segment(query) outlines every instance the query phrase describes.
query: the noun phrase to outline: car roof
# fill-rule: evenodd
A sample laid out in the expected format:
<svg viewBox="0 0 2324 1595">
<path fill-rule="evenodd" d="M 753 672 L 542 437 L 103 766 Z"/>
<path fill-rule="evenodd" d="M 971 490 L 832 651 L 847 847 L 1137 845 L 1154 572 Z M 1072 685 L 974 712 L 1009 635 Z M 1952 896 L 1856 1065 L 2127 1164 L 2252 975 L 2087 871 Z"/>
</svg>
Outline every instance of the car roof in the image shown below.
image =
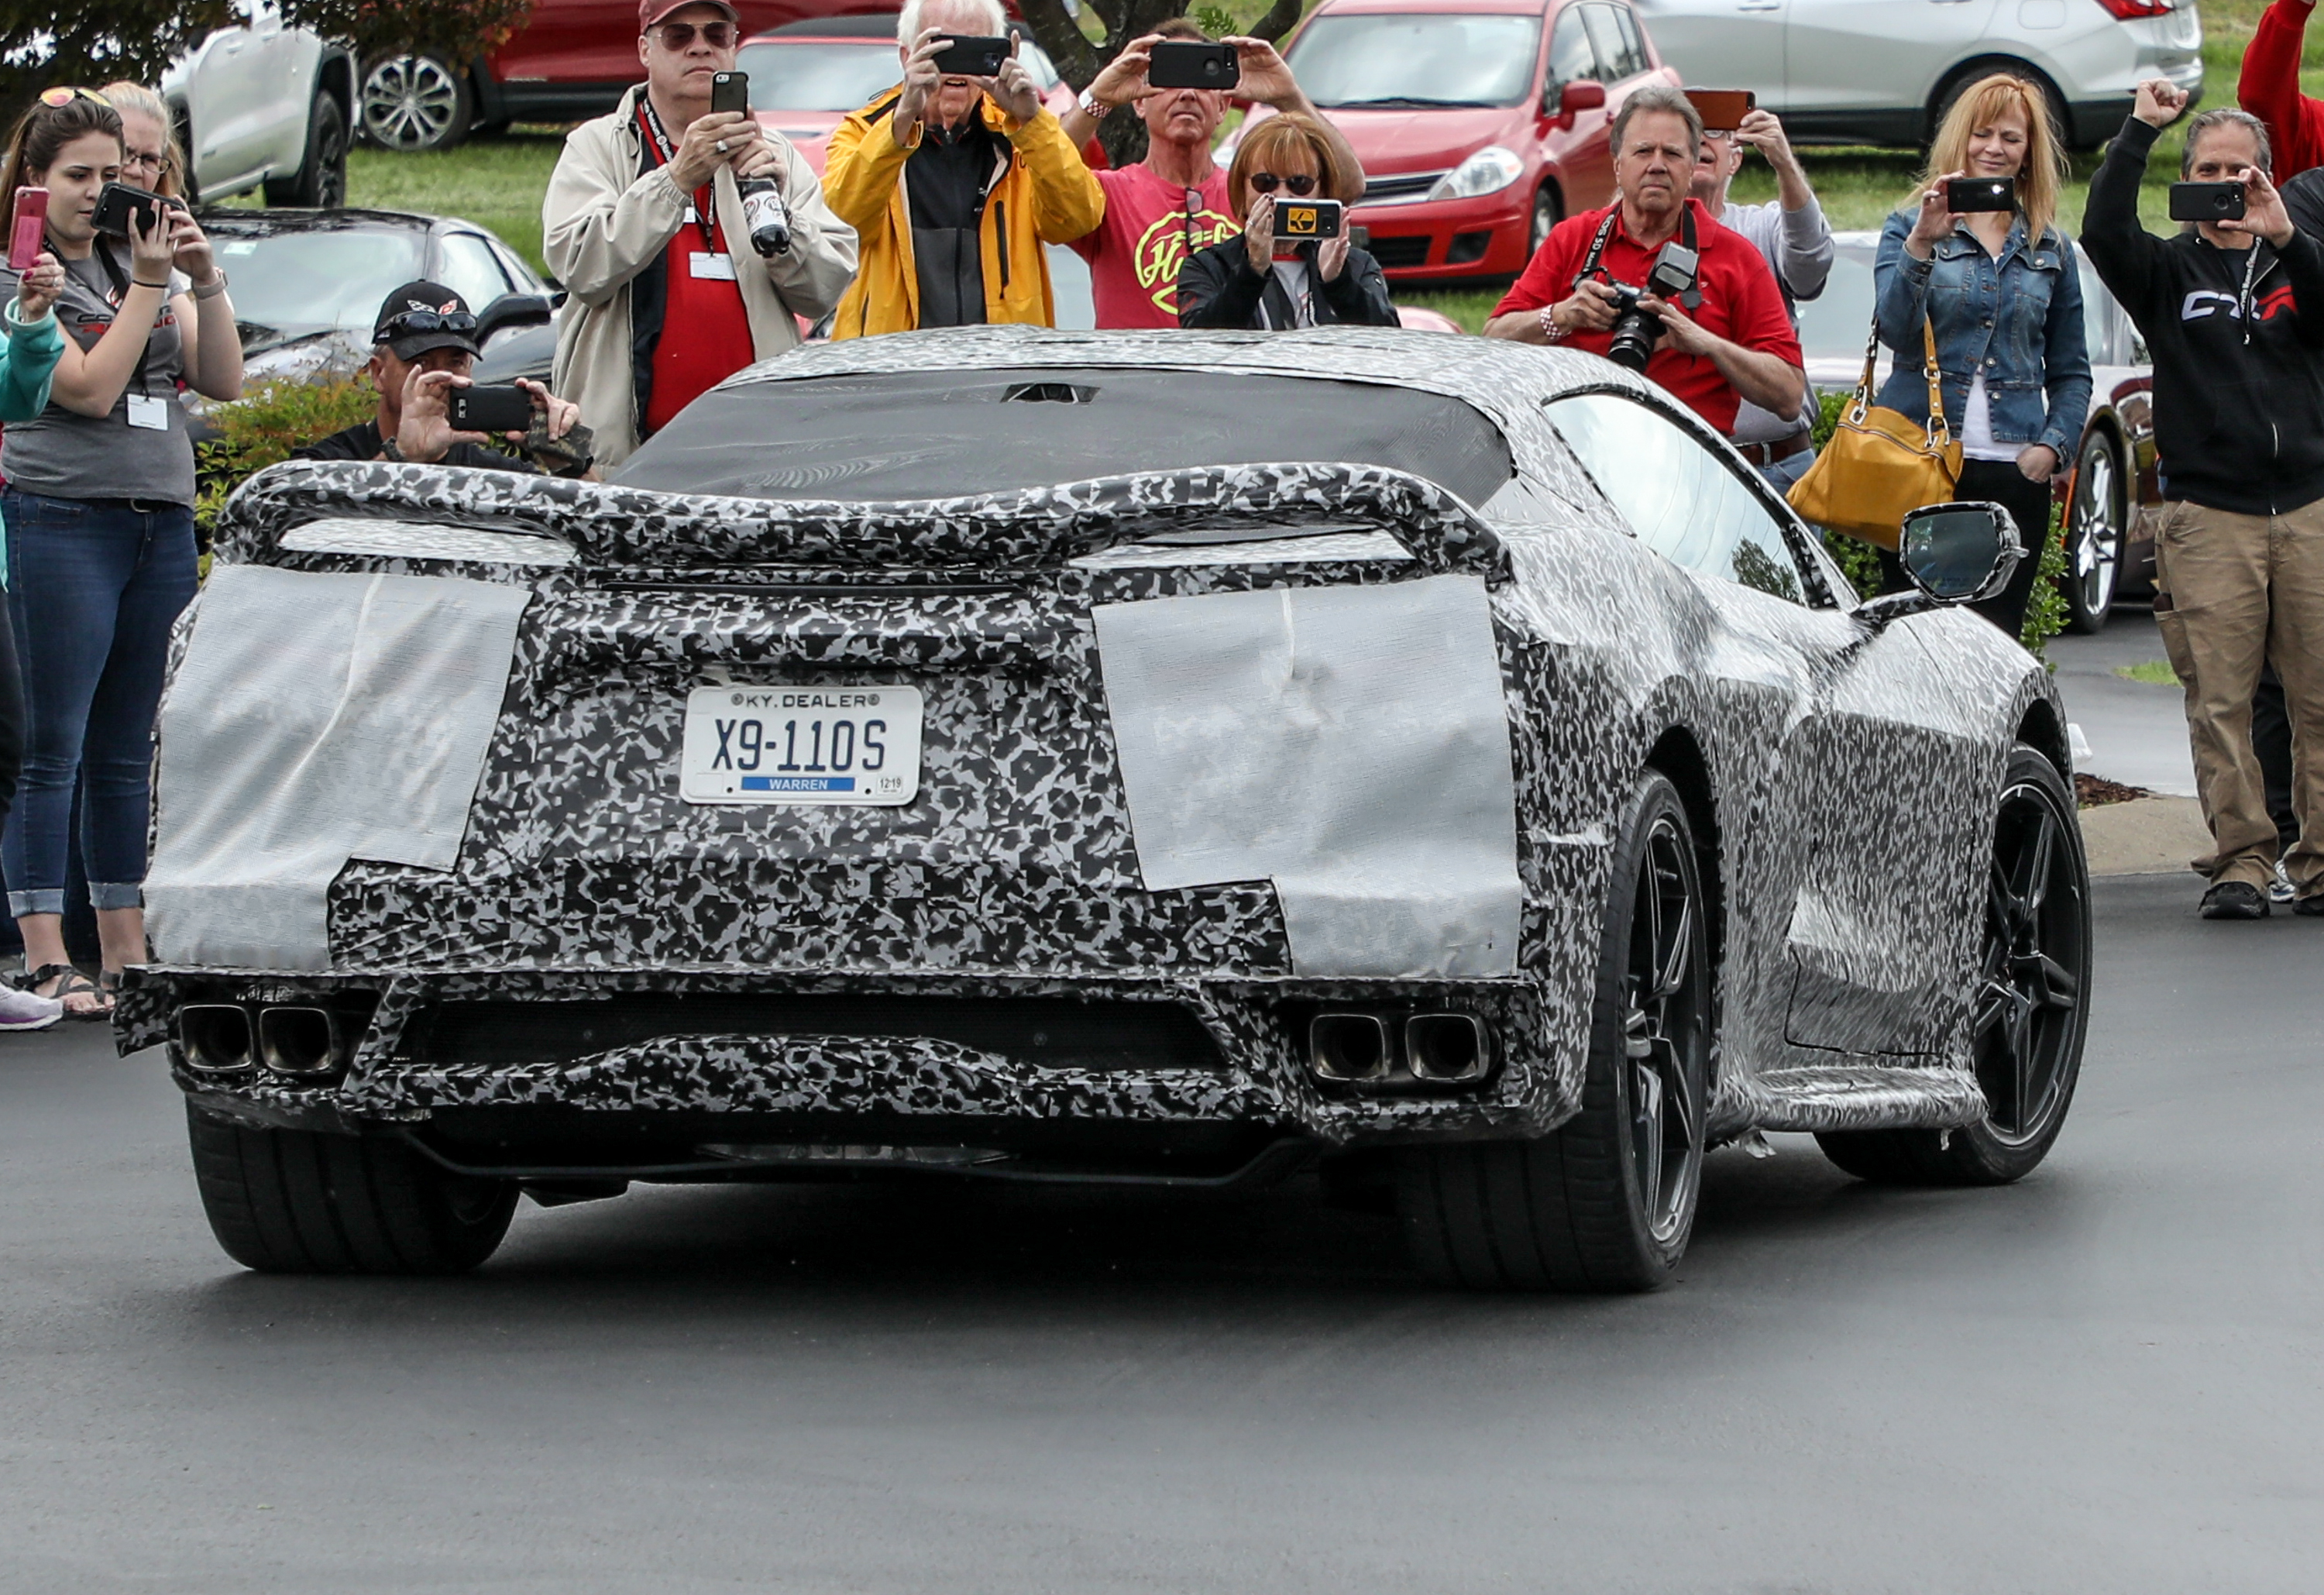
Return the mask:
<svg viewBox="0 0 2324 1595">
<path fill-rule="evenodd" d="M 1308 18 L 1320 14 L 1504 14 L 1540 15 L 1554 8 L 1560 0 L 1325 0 Z"/>
<path fill-rule="evenodd" d="M 744 42 L 752 43 L 796 38 L 834 39 L 877 39 L 894 42 L 899 13 L 891 11 L 808 19 L 794 22 L 753 35 Z"/>
</svg>

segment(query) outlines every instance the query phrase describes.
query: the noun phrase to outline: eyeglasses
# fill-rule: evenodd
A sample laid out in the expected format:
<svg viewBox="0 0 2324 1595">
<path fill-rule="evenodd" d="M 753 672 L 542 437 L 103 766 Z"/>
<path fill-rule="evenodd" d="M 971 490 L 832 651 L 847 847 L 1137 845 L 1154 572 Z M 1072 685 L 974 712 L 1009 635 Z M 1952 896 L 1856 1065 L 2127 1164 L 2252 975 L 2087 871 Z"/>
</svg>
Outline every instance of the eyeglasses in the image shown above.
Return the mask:
<svg viewBox="0 0 2324 1595">
<path fill-rule="evenodd" d="M 1315 190 L 1319 180 L 1314 175 L 1299 174 L 1278 178 L 1277 174 L 1261 171 L 1250 174 L 1247 180 L 1250 188 L 1261 195 L 1273 194 L 1279 186 L 1286 188 L 1293 196 L 1305 197 Z"/>
<path fill-rule="evenodd" d="M 125 153 L 122 165 L 125 169 L 150 169 L 157 174 L 165 174 L 172 170 L 173 163 L 164 155 L 135 152 Z"/>
<path fill-rule="evenodd" d="M 70 87 L 58 87 L 42 91 L 39 97 L 40 103 L 51 108 L 63 108 L 78 98 L 110 107 L 110 102 L 98 93 L 83 88 Z"/>
<path fill-rule="evenodd" d="M 658 34 L 664 49 L 673 52 L 682 51 L 691 46 L 698 32 L 705 43 L 713 50 L 725 50 L 734 43 L 735 32 L 733 24 L 725 21 L 715 21 L 701 24 L 681 22 L 666 23 L 659 28 Z"/>
<path fill-rule="evenodd" d="M 478 325 L 475 314 L 465 311 L 410 310 L 398 315 L 380 327 L 375 341 L 387 342 L 407 336 L 444 332 L 465 335 L 473 333 Z"/>
</svg>

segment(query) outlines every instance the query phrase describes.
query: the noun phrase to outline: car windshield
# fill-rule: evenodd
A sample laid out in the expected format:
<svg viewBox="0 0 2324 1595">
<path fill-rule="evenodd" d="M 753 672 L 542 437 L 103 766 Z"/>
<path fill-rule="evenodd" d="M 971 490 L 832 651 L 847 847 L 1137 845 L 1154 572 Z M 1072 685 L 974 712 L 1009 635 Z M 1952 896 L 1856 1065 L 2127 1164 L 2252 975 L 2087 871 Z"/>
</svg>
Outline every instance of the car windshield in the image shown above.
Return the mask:
<svg viewBox="0 0 2324 1595">
<path fill-rule="evenodd" d="M 414 229 L 372 226 L 218 238 L 215 248 L 232 281 L 236 302 L 269 326 L 277 327 L 332 327 L 371 328 L 383 297 L 395 287 L 421 276 L 424 235 Z"/>
<path fill-rule="evenodd" d="M 888 40 L 838 41 L 791 41 L 754 44 L 742 49 L 737 59 L 738 69 L 749 74 L 751 106 L 758 111 L 813 111 L 844 113 L 856 110 L 900 80 L 901 73 L 896 45 Z"/>
<path fill-rule="evenodd" d="M 1874 300 L 1873 250 L 1839 246 L 1824 290 L 1816 299 L 1798 303 L 1799 335 L 1803 355 L 1810 359 L 1860 355 L 1869 333 Z"/>
<path fill-rule="evenodd" d="M 650 489 L 768 499 L 909 500 L 1020 490 L 1115 475 L 1222 465 L 1347 461 L 1383 466 L 1434 480 L 1473 504 L 1488 501 L 1513 474 L 1509 448 L 1496 426 L 1459 400 L 1389 384 L 1171 370 L 1047 367 L 865 374 L 734 383 L 714 390 L 691 405 L 619 469 L 614 481 Z"/>
<path fill-rule="evenodd" d="M 1511 106 L 1526 99 L 1534 76 L 1540 27 L 1539 16 L 1477 14 L 1333 14 L 1317 18 L 1301 33 L 1286 59 L 1313 103 L 1324 107 L 1469 106 Z"/>
</svg>

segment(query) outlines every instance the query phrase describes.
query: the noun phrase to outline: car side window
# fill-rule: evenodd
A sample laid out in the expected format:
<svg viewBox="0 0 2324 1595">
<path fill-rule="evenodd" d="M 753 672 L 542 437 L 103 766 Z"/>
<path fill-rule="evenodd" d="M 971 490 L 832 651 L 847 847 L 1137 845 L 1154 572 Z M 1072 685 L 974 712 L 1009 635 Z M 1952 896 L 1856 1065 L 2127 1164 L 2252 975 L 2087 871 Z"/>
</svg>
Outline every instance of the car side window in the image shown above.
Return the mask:
<svg viewBox="0 0 2324 1595">
<path fill-rule="evenodd" d="M 1582 17 L 1583 7 L 1569 5 L 1559 15 L 1551 36 L 1547 82 L 1553 86 L 1585 78 L 1599 78 L 1600 70 Z"/>
<path fill-rule="evenodd" d="M 1642 30 L 1634 11 L 1627 5 L 1611 6 L 1623 36 L 1629 73 L 1642 73 L 1652 69 L 1650 56 L 1646 45 Z"/>
<path fill-rule="evenodd" d="M 474 311 L 480 312 L 488 305 L 511 290 L 511 284 L 486 240 L 477 235 L 456 232 L 443 235 L 438 241 L 442 257 L 438 274 L 441 281 L 459 293 Z"/>
<path fill-rule="evenodd" d="M 1634 75 L 1639 69 L 1631 61 L 1612 6 L 1592 4 L 1581 8 L 1593 51 L 1603 70 L 1604 80 L 1610 84 L 1624 80 Z"/>
<path fill-rule="evenodd" d="M 1805 585 L 1781 527 L 1773 513 L 1726 461 L 1673 421 L 1631 397 L 1596 392 L 1554 401 L 1546 410 L 1548 419 L 1637 538 L 1682 567 L 1796 603 L 1805 603 Z"/>
</svg>

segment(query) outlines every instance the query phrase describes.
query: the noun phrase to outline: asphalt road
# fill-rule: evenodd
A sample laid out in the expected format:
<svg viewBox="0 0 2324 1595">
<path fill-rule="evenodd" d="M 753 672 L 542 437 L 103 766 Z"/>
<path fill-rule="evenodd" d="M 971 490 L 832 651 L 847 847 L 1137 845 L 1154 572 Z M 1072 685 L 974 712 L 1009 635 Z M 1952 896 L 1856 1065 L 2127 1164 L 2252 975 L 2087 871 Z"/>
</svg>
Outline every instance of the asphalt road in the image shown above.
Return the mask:
<svg viewBox="0 0 2324 1595">
<path fill-rule="evenodd" d="M 1236 1204 L 982 1190 L 647 1191 L 611 1203 L 521 1213 L 508 1246 L 480 1276 L 445 1283 L 277 1279 L 241 1274 L 215 1249 L 195 1204 L 176 1096 L 152 1056 L 114 1062 L 91 1028 L 0 1039 L 0 1590 L 43 1591 L 1319 1590 L 2240 1591 L 2314 1590 L 2324 1522 L 2324 1083 L 2312 1009 L 2324 923 L 2202 924 L 2191 876 L 2101 883 L 2100 1009 L 2080 1098 L 2060 1149 L 2035 1178 L 2007 1191 L 1898 1194 L 1852 1184 L 1793 1136 L 1771 1160 L 1715 1156 L 1693 1251 L 1674 1289 L 1626 1300 L 1492 1299 L 1434 1294 L 1412 1280 L 1388 1222 L 1323 1209 L 1307 1186 Z"/>
</svg>

